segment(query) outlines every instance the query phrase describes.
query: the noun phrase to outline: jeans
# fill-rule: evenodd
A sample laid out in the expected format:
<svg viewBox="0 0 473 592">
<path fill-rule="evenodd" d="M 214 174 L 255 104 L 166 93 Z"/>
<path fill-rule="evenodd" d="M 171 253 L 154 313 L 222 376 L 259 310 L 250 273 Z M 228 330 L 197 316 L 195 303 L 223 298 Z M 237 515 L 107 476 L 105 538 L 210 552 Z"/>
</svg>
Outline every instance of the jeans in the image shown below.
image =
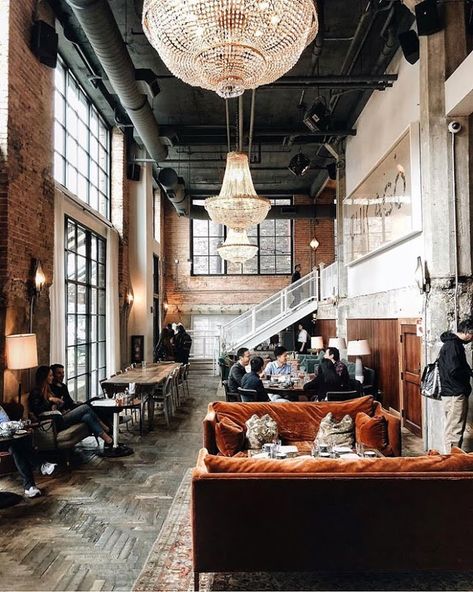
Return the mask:
<svg viewBox="0 0 473 592">
<path fill-rule="evenodd" d="M 32 447 L 31 437 L 25 437 L 15 440 L 13 440 L 9 448 L 10 453 L 11 453 L 18 471 L 22 479 L 25 490 L 36 485 L 33 473 L 33 469 L 39 462 L 35 453 Z"/>
<path fill-rule="evenodd" d="M 64 430 L 72 425 L 82 422 L 86 423 L 89 429 L 94 436 L 98 436 L 104 431 L 99 419 L 93 410 L 87 404 L 82 404 L 64 414 L 63 418 L 64 422 Z"/>
</svg>

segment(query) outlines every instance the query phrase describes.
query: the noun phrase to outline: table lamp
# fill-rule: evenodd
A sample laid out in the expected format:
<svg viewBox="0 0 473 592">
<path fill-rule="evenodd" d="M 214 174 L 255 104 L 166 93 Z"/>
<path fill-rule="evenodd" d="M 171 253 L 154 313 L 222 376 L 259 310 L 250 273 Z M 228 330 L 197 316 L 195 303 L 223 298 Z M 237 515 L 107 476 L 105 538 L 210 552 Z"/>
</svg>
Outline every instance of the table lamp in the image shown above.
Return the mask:
<svg viewBox="0 0 473 592">
<path fill-rule="evenodd" d="M 329 348 L 333 347 L 338 349 L 339 351 L 346 350 L 347 346 L 345 338 L 331 337 L 333 338 L 329 338 L 328 348 L 329 346 Z"/>
<path fill-rule="evenodd" d="M 312 336 L 311 339 L 311 349 L 319 351 L 324 348 L 323 337 L 321 336 Z"/>
<path fill-rule="evenodd" d="M 6 336 L 6 354 L 7 368 L 11 370 L 21 370 L 38 367 L 36 334 L 17 334 Z M 21 380 L 21 372 L 20 374 L 18 392 L 18 403 L 21 404 L 22 385 Z"/>
<path fill-rule="evenodd" d="M 356 356 L 355 367 L 355 379 L 363 383 L 364 379 L 363 372 L 363 366 L 361 356 L 365 355 L 369 355 L 371 351 L 367 340 L 354 340 L 348 342 L 347 356 Z"/>
</svg>

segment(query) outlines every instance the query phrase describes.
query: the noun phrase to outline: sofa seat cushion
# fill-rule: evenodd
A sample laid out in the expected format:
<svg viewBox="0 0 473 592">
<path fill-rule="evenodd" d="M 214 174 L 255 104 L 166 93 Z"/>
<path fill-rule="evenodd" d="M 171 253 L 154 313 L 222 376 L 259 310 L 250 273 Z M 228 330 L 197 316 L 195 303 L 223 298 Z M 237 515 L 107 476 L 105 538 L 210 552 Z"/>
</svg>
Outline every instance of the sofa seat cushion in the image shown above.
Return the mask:
<svg viewBox="0 0 473 592">
<path fill-rule="evenodd" d="M 211 405 L 216 413 L 217 422 L 226 417 L 243 427 L 248 419 L 255 413 L 260 416 L 267 414 L 274 419 L 278 427 L 280 437 L 286 444 L 292 444 L 298 441 L 314 441 L 319 429 L 320 422 L 330 411 L 338 422 L 347 414 L 354 419 L 359 412 L 363 412 L 370 416 L 373 415 L 374 405 L 374 399 L 370 396 L 366 396 L 343 402 L 269 403 L 238 403 L 216 402 Z"/>
<path fill-rule="evenodd" d="M 58 448 L 63 449 L 70 448 L 74 446 L 85 438 L 89 436 L 90 434 L 89 430 L 86 424 L 82 422 L 75 424 L 64 430 L 60 431 L 57 435 L 57 442 Z"/>
<path fill-rule="evenodd" d="M 203 459 L 208 473 L 265 473 L 302 474 L 347 473 L 387 473 L 462 472 L 473 471 L 473 454 L 454 454 L 448 455 L 441 455 L 414 457 L 405 457 L 383 458 L 351 460 L 335 459 L 320 459 L 306 456 L 282 460 L 243 458 L 228 458 L 206 454 Z"/>
<path fill-rule="evenodd" d="M 371 417 L 364 413 L 357 413 L 355 421 L 355 438 L 357 443 L 360 443 L 369 448 L 373 448 L 379 450 L 385 456 L 393 456 L 393 452 L 388 443 L 387 424 L 385 417 L 381 415 L 376 415 Z"/>
<path fill-rule="evenodd" d="M 221 454 L 225 456 L 232 456 L 238 453 L 244 448 L 245 440 L 245 429 L 240 425 L 229 418 L 224 416 L 215 426 L 215 436 L 218 449 Z"/>
</svg>

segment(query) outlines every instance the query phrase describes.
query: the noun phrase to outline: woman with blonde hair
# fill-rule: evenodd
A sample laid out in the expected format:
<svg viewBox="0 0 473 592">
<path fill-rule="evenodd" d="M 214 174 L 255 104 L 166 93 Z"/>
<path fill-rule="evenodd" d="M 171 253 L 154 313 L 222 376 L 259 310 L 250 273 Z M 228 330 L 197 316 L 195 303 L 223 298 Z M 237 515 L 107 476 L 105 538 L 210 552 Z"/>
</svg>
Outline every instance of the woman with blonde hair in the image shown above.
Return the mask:
<svg viewBox="0 0 473 592">
<path fill-rule="evenodd" d="M 29 396 L 29 407 L 31 412 L 40 419 L 46 417 L 47 412 L 56 411 L 61 412 L 50 416 L 54 418 L 58 432 L 66 429 L 72 425 L 82 422 L 86 423 L 91 433 L 95 436 L 103 439 L 106 445 L 111 445 L 113 442 L 112 438 L 107 434 L 108 429 L 98 417 L 91 407 L 86 404 L 82 404 L 75 408 L 69 411 L 63 411 L 63 400 L 55 396 L 50 387 L 53 379 L 53 373 L 49 366 L 39 366 L 36 372 L 36 384 Z"/>
</svg>

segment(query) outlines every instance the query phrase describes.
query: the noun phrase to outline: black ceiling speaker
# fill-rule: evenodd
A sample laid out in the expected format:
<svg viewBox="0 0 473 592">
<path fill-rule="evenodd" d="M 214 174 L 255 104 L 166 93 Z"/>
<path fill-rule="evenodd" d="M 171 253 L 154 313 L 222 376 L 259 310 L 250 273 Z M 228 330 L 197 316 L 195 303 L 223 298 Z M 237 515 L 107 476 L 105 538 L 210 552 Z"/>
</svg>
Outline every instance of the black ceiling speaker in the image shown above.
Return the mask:
<svg viewBox="0 0 473 592">
<path fill-rule="evenodd" d="M 418 34 L 420 36 L 424 36 L 433 34 L 443 29 L 442 21 L 439 12 L 436 0 L 425 0 L 415 6 L 415 11 Z"/>
<path fill-rule="evenodd" d="M 398 38 L 400 43 L 401 48 L 404 56 L 407 61 L 412 64 L 416 63 L 419 59 L 420 55 L 420 49 L 419 38 L 414 30 L 410 30 L 399 34 Z"/>
<path fill-rule="evenodd" d="M 310 160 L 304 153 L 299 153 L 293 157 L 290 162 L 288 168 L 295 176 L 303 176 L 309 169 L 311 164 Z"/>
<path fill-rule="evenodd" d="M 33 24 L 31 34 L 31 49 L 34 55 L 38 58 L 40 62 L 52 68 L 56 68 L 58 45 L 58 36 L 54 28 L 45 22 L 37 19 Z"/>
<path fill-rule="evenodd" d="M 133 181 L 138 181 L 140 180 L 141 170 L 141 166 L 138 164 L 134 163 L 130 163 L 127 167 L 127 179 Z"/>
<path fill-rule="evenodd" d="M 303 119 L 303 123 L 313 132 L 324 131 L 328 126 L 329 121 L 330 113 L 325 103 L 322 99 L 317 99 L 311 107 L 306 112 Z"/>
</svg>

